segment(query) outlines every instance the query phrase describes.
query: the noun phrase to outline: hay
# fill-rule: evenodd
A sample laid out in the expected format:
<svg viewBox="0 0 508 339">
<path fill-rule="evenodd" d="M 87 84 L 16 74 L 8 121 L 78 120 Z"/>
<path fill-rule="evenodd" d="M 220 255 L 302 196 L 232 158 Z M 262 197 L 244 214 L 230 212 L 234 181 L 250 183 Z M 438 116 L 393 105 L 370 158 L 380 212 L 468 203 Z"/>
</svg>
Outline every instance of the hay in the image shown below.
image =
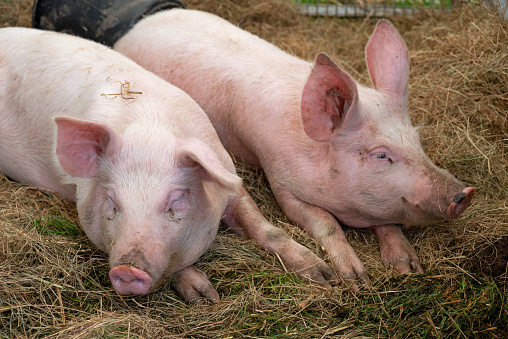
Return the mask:
<svg viewBox="0 0 508 339">
<path fill-rule="evenodd" d="M 367 267 L 374 289 L 353 296 L 340 286 L 328 291 L 301 282 L 292 274 L 284 272 L 277 258 L 253 243 L 226 233 L 220 233 L 210 252 L 199 261 L 198 267 L 206 272 L 223 300 L 212 307 L 198 308 L 183 304 L 166 283 L 158 292 L 142 297 L 119 297 L 110 286 L 106 256 L 95 248 L 75 225 L 77 218 L 74 206 L 58 198 L 0 177 L 0 337 L 113 337 L 223 338 L 251 337 L 318 338 L 371 336 L 376 337 L 474 337 L 507 337 L 506 280 L 506 238 L 508 234 L 508 112 L 508 26 L 496 13 L 479 6 L 466 6 L 445 13 L 427 12 L 416 17 L 392 19 L 409 46 L 411 62 L 410 87 L 410 111 L 413 122 L 419 129 L 426 151 L 435 162 L 478 190 L 473 204 L 459 220 L 405 230 L 428 274 L 420 276 L 399 276 L 382 264 L 376 239 L 367 230 L 346 229 L 346 235 Z M 369 84 L 363 49 L 377 20 L 347 20 L 303 17 L 297 14 L 291 2 L 282 0 L 238 1 L 186 0 L 186 6 L 213 12 L 305 59 L 312 60 L 317 52 L 325 51 L 361 83 Z M 317 243 L 285 218 L 272 195 L 263 172 L 238 163 L 238 169 L 248 189 L 268 219 L 324 258 L 325 254 Z M 30 22 L 30 0 L 0 2 L 0 26 L 28 26 Z"/>
</svg>

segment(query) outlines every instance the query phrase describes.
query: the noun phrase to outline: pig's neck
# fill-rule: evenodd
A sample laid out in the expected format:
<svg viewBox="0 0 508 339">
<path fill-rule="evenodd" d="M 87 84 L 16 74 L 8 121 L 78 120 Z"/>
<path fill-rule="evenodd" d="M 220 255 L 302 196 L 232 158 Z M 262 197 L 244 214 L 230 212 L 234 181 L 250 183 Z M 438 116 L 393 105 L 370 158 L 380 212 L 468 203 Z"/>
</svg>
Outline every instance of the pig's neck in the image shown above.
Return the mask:
<svg viewBox="0 0 508 339">
<path fill-rule="evenodd" d="M 286 59 L 275 64 L 268 61 L 252 71 L 250 78 L 246 81 L 237 80 L 238 95 L 232 102 L 232 117 L 233 125 L 228 133 L 232 132 L 243 145 L 247 145 L 240 155 L 245 160 L 255 165 L 265 168 L 270 167 L 274 161 L 283 161 L 289 159 L 288 154 L 306 154 L 311 158 L 315 158 L 315 152 L 321 153 L 325 151 L 325 147 L 309 138 L 304 132 L 300 112 L 300 103 L 302 91 L 312 67 L 309 63 L 287 55 Z M 235 154 L 234 145 L 230 142 L 226 142 L 226 148 L 230 148 Z M 222 140 L 231 138 L 218 131 Z M 225 126 L 221 122 L 217 125 Z"/>
</svg>

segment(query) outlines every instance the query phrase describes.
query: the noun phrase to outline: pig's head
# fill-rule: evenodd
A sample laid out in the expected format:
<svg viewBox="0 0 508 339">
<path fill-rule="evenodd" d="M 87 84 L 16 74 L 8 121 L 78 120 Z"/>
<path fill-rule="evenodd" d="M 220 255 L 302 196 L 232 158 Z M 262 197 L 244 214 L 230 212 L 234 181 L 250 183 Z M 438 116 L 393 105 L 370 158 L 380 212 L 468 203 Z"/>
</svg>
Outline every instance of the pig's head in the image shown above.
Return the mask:
<svg viewBox="0 0 508 339">
<path fill-rule="evenodd" d="M 111 283 L 117 292 L 124 295 L 141 295 L 153 291 L 171 274 L 193 264 L 209 247 L 214 239 L 229 196 L 236 195 L 241 187 L 241 179 L 226 169 L 217 156 L 207 145 L 196 139 L 179 140 L 159 126 L 141 126 L 131 125 L 120 135 L 104 125 L 70 118 L 58 117 L 57 153 L 60 164 L 77 186 L 77 204 L 81 226 L 94 244 L 109 254 Z"/>
<path fill-rule="evenodd" d="M 309 195 L 306 199 L 313 201 L 329 211 L 345 224 L 356 227 L 367 227 L 385 224 L 419 225 L 458 217 L 470 203 L 475 191 L 473 187 L 466 187 L 446 171 L 435 166 L 423 151 L 417 131 L 412 127 L 407 109 L 409 62 L 407 47 L 394 27 L 388 21 L 380 20 L 366 48 L 367 65 L 374 88 L 367 88 L 359 85 L 324 54 L 319 54 L 303 91 L 301 103 L 302 121 L 306 135 L 319 142 L 320 162 L 324 168 L 315 179 L 316 187 L 303 193 Z"/>
</svg>

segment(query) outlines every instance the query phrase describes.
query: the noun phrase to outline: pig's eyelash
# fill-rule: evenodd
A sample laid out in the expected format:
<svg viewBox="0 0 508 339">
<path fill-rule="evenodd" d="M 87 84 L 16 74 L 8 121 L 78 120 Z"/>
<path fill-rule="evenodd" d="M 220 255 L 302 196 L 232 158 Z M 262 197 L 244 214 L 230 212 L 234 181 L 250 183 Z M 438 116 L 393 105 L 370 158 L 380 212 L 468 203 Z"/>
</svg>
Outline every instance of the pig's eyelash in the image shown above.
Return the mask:
<svg viewBox="0 0 508 339">
<path fill-rule="evenodd" d="M 109 195 L 106 197 L 107 201 L 107 202 L 112 211 L 113 215 L 117 215 L 115 214 L 119 211 L 118 210 L 115 203 L 112 198 Z"/>
<path fill-rule="evenodd" d="M 376 159 L 385 160 L 390 161 L 388 162 L 393 163 L 393 160 L 389 157 L 388 157 L 386 153 L 379 153 L 374 155 Z"/>
<path fill-rule="evenodd" d="M 182 220 L 182 218 L 177 216 L 175 216 L 174 211 L 172 209 L 168 209 L 166 212 L 166 214 L 170 220 L 178 222 L 178 221 Z"/>
</svg>

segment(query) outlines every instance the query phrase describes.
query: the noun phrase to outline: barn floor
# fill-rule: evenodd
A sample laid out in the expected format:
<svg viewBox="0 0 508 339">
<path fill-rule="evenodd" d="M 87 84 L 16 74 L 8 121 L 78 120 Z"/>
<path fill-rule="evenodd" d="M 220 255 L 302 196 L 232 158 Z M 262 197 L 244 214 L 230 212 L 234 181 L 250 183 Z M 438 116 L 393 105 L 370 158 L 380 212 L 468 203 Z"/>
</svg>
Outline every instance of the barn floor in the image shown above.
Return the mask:
<svg viewBox="0 0 508 339">
<path fill-rule="evenodd" d="M 390 18 L 408 44 L 411 62 L 410 85 L 410 113 L 414 125 L 418 125 L 424 148 L 434 162 L 477 190 L 474 202 L 459 219 L 433 225 L 406 229 L 405 233 L 417 252 L 426 271 L 419 275 L 399 275 L 381 262 L 377 241 L 368 230 L 345 229 L 347 237 L 368 270 L 373 287 L 352 295 L 343 285 L 327 290 L 301 281 L 296 275 L 285 271 L 278 259 L 252 242 L 221 231 L 210 251 L 197 264 L 209 277 L 221 296 L 220 304 L 204 307 L 190 306 L 182 302 L 167 284 L 155 293 L 140 297 L 120 297 L 114 291 L 109 280 L 107 256 L 92 245 L 78 226 L 75 207 L 56 196 L 50 196 L 35 188 L 17 184 L 0 175 L 0 338 L 92 338 L 346 338 L 508 338 L 508 293 L 507 289 L 508 223 L 508 24 L 497 13 L 480 6 L 468 5 L 440 13 L 429 11 L 416 16 Z M 361 83 L 370 85 L 364 57 L 364 47 L 378 19 L 313 18 L 299 15 L 290 0 L 247 0 L 187 0 L 188 7 L 212 12 L 306 60 L 313 60 L 317 52 L 324 51 Z M 324 259 L 326 255 L 315 241 L 285 218 L 272 195 L 263 172 L 238 162 L 238 170 L 250 192 L 267 218 Z M 31 0 L 1 0 L 0 5 L 0 27 L 30 25 Z"/>
</svg>

